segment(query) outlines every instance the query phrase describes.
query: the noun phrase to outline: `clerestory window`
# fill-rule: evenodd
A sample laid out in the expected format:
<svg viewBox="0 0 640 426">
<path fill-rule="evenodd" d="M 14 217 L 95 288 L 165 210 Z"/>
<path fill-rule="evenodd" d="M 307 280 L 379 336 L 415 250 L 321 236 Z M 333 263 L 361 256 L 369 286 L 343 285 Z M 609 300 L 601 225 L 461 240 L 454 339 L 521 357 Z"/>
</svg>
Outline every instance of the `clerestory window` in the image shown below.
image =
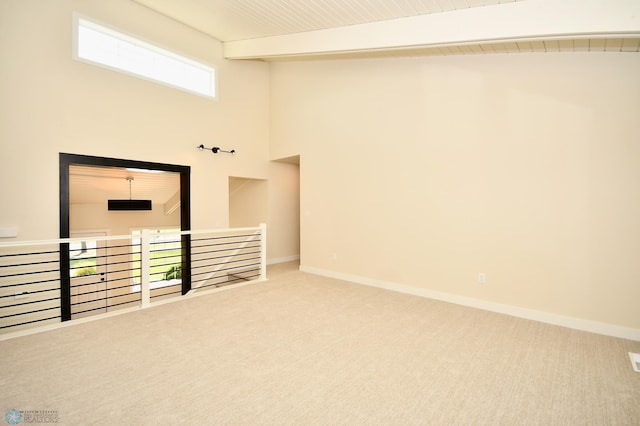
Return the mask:
<svg viewBox="0 0 640 426">
<path fill-rule="evenodd" d="M 216 73 L 213 67 L 172 52 L 131 36 L 96 23 L 75 13 L 74 18 L 74 59 L 82 61 L 159 83 L 210 98 L 216 99 Z"/>
</svg>

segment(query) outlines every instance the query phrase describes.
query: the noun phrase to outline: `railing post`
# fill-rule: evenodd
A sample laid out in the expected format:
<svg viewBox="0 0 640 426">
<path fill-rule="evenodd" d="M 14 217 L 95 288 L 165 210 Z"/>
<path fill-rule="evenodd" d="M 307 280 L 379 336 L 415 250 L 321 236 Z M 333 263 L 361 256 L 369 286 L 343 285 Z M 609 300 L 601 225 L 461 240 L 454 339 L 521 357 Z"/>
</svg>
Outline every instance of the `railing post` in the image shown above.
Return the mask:
<svg viewBox="0 0 640 426">
<path fill-rule="evenodd" d="M 259 225 L 261 232 L 261 268 L 259 280 L 263 281 L 267 280 L 266 271 L 267 261 L 266 263 L 267 247 L 267 226 L 264 222 Z"/>
<path fill-rule="evenodd" d="M 61 316 L 61 321 L 67 321 L 71 320 L 71 291 L 70 270 L 70 266 L 69 243 L 59 243 L 59 251 L 60 255 L 59 260 L 60 288 Z"/>
<path fill-rule="evenodd" d="M 141 286 L 141 307 L 144 308 L 150 306 L 150 242 L 151 234 L 148 229 L 143 229 L 141 233 L 140 270 L 141 274 L 140 278 Z"/>
</svg>

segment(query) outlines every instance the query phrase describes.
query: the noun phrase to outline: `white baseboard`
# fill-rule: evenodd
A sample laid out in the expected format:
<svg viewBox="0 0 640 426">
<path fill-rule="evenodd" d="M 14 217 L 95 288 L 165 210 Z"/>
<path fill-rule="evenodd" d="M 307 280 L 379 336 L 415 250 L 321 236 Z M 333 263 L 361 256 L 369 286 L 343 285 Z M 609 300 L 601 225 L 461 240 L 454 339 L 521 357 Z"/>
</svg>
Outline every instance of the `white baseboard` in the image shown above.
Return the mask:
<svg viewBox="0 0 640 426">
<path fill-rule="evenodd" d="M 449 293 L 439 292 L 386 281 L 379 280 L 317 268 L 301 265 L 299 269 L 304 272 L 384 289 L 471 307 L 512 316 L 594 333 L 637 341 L 640 341 L 640 329 L 621 326 L 571 317 L 525 308 L 466 297 Z"/>
<path fill-rule="evenodd" d="M 295 261 L 300 259 L 300 254 L 296 255 L 272 259 L 267 259 L 267 265 L 270 265 Z"/>
</svg>

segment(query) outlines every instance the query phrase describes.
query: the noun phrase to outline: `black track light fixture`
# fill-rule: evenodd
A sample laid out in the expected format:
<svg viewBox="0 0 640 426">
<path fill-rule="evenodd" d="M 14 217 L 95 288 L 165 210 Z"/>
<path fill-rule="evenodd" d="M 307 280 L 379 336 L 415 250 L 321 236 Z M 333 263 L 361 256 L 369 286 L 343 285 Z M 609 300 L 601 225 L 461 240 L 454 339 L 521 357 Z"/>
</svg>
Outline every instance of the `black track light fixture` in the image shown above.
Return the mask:
<svg viewBox="0 0 640 426">
<path fill-rule="evenodd" d="M 235 155 L 236 151 L 234 149 L 230 150 L 224 150 L 218 147 L 216 147 L 208 148 L 201 144 L 197 148 L 201 151 L 207 150 L 211 150 L 213 152 L 212 153 L 216 154 L 220 152 L 224 153 L 228 153 L 232 155 Z"/>
</svg>

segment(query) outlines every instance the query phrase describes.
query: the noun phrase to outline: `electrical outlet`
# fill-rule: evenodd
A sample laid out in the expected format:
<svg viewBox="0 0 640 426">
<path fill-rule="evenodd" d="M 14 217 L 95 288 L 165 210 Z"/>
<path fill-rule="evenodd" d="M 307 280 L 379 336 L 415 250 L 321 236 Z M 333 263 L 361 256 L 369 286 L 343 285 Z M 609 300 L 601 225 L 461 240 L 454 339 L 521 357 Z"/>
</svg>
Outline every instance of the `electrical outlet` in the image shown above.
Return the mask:
<svg viewBox="0 0 640 426">
<path fill-rule="evenodd" d="M 0 227 L 0 238 L 9 238 L 16 237 L 18 234 L 18 228 L 16 227 Z"/>
<path fill-rule="evenodd" d="M 478 276 L 478 283 L 481 284 L 485 284 L 486 280 L 486 278 L 485 273 L 479 273 Z"/>
<path fill-rule="evenodd" d="M 337 255 L 336 253 L 332 253 L 331 258 L 334 261 L 338 260 L 337 259 Z"/>
</svg>

